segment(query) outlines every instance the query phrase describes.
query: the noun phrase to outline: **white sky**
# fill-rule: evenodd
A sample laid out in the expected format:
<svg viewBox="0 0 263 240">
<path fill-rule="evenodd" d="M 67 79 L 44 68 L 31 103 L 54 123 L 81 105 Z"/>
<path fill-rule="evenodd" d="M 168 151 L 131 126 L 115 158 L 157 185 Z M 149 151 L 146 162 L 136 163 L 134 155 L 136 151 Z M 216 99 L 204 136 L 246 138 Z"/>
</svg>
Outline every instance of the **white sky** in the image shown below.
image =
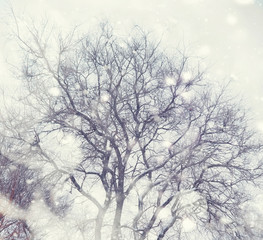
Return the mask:
<svg viewBox="0 0 263 240">
<path fill-rule="evenodd" d="M 93 0 L 9 0 L 0 0 L 0 87 L 13 88 L 17 87 L 17 80 L 11 77 L 7 62 L 12 63 L 16 56 L 16 52 L 12 42 L 8 37 L 11 26 L 10 17 L 10 2 L 18 18 L 27 18 L 31 16 L 34 20 L 46 16 L 62 30 L 68 30 L 75 25 L 81 24 L 81 29 L 90 29 L 102 20 L 106 18 L 122 32 L 137 24 L 147 30 L 155 31 L 156 35 L 162 38 L 169 48 L 174 49 L 178 46 L 185 46 L 191 54 L 203 57 L 203 63 L 209 66 L 211 81 L 233 79 L 233 93 L 241 93 L 247 103 L 252 109 L 252 114 L 256 117 L 258 126 L 263 133 L 263 9 L 263 0 Z"/>
<path fill-rule="evenodd" d="M 9 20 L 10 14 L 10 2 L 18 18 L 29 18 L 38 19 L 46 16 L 62 30 L 68 30 L 75 25 L 81 24 L 81 29 L 88 30 L 103 19 L 107 18 L 122 32 L 137 24 L 147 30 L 155 31 L 156 35 L 161 37 L 167 46 L 175 49 L 178 45 L 186 47 L 192 55 L 203 57 L 202 62 L 209 67 L 211 82 L 220 79 L 226 81 L 232 77 L 233 81 L 233 92 L 242 94 L 247 104 L 251 107 L 256 118 L 263 131 L 263 92 L 263 6 L 263 0 L 145 0 L 94 0 L 62 0 L 0 0 L 0 86 L 14 88 L 16 82 L 10 76 L 6 62 L 11 62 L 16 54 L 7 36 L 11 24 Z"/>
</svg>

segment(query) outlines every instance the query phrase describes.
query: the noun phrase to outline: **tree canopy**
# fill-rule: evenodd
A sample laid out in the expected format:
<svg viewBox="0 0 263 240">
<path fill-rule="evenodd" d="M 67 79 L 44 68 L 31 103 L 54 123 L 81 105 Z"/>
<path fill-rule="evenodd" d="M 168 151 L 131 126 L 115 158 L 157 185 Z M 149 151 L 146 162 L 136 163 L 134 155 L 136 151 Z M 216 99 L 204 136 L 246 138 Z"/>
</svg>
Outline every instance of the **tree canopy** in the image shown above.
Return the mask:
<svg viewBox="0 0 263 240">
<path fill-rule="evenodd" d="M 260 157 L 262 146 L 249 126 L 245 112 L 237 101 L 230 97 L 225 87 L 217 88 L 207 80 L 204 74 L 183 52 L 166 53 L 152 37 L 137 27 L 129 37 L 121 37 L 116 34 L 109 24 L 102 24 L 97 32 L 76 38 L 74 33 L 53 40 L 47 26 L 38 29 L 33 27 L 29 28 L 30 41 L 25 40 L 17 32 L 17 37 L 24 54 L 20 76 L 24 85 L 18 109 L 9 109 L 2 118 L 3 128 L 1 135 L 3 141 L 11 143 L 7 150 L 2 147 L 2 154 L 32 171 L 37 171 L 39 186 L 49 186 L 48 198 L 52 202 L 47 205 L 54 214 L 60 214 L 62 219 L 76 210 L 79 203 L 76 199 L 81 198 L 85 207 L 83 214 L 84 225 L 76 227 L 76 232 L 85 239 L 110 239 L 114 240 L 127 239 L 141 240 L 146 239 L 184 239 L 193 231 L 209 239 L 260 239 L 260 233 L 248 228 L 242 215 L 242 205 L 250 198 L 245 186 L 255 183 L 262 175 L 262 161 Z M 2 177 L 0 181 L 1 194 L 8 195 L 2 188 Z M 24 194 L 28 194 L 28 188 L 21 188 Z M 55 206 L 60 206 L 57 211 Z"/>
</svg>

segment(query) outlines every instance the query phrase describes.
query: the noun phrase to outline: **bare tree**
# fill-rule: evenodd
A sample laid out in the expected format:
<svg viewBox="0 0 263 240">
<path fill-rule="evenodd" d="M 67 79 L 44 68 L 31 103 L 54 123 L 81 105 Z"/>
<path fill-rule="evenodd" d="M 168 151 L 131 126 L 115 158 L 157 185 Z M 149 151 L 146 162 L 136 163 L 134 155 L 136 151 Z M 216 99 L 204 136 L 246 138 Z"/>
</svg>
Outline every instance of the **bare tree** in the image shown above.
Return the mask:
<svg viewBox="0 0 263 240">
<path fill-rule="evenodd" d="M 63 216 L 68 208 L 68 202 L 64 202 L 63 196 L 55 202 L 51 195 L 51 190 L 54 185 L 47 181 L 51 179 L 46 175 L 41 177 L 40 170 L 41 168 L 28 163 L 33 156 L 36 161 L 35 153 L 33 148 L 37 143 L 37 137 L 35 131 L 26 133 L 30 127 L 24 118 L 23 126 L 15 125 L 20 123 L 16 119 L 19 115 L 15 108 L 8 108 L 8 110 L 4 113 L 5 117 L 1 116 L 0 153 L 0 239 L 7 240 L 23 240 L 40 239 L 39 236 L 34 236 L 32 229 L 34 224 L 32 221 L 28 223 L 28 219 L 27 215 L 32 204 L 36 200 L 42 200 L 48 208 L 47 209 L 58 216 Z M 33 142 L 28 142 L 26 141 L 32 137 Z M 27 136 L 28 134 L 32 136 Z"/>
<path fill-rule="evenodd" d="M 246 115 L 238 103 L 228 96 L 225 88 L 216 89 L 206 81 L 204 74 L 198 68 L 193 66 L 189 57 L 179 51 L 174 55 L 163 52 L 159 45 L 150 39 L 150 35 L 145 33 L 139 27 L 128 39 L 115 36 L 109 24 L 101 24 L 100 29 L 96 34 L 88 34 L 76 40 L 74 33 L 64 37 L 58 36 L 56 48 L 51 33 L 46 25 L 40 30 L 34 26 L 29 28 L 30 41 L 23 40 L 18 31 L 17 37 L 24 52 L 24 57 L 21 78 L 26 86 L 24 97 L 21 101 L 33 117 L 34 121 L 31 140 L 26 140 L 29 147 L 33 148 L 32 157 L 53 166 L 53 180 L 63 179 L 64 184 L 69 184 L 96 209 L 87 218 L 88 230 L 84 239 L 133 239 L 137 240 L 150 239 L 176 239 L 183 238 L 187 232 L 184 228 L 185 221 L 201 232 L 207 234 L 207 239 L 257 239 L 254 235 L 244 227 L 240 217 L 241 205 L 250 198 L 244 187 L 247 183 L 253 183 L 262 176 L 262 162 L 259 156 L 262 146 L 248 127 Z M 61 164 L 59 155 L 48 149 L 47 144 L 51 137 L 59 134 L 69 137 L 81 152 L 78 158 L 74 158 L 73 167 Z M 22 134 L 20 140 L 25 142 Z"/>
<path fill-rule="evenodd" d="M 29 170 L 24 166 L 20 164 L 15 164 L 7 158 L 0 153 L 0 162 L 1 166 L 0 171 L 0 191 L 1 195 L 5 196 L 11 204 L 18 205 L 22 209 L 27 209 L 33 197 L 32 195 L 34 191 L 35 185 L 31 183 L 33 172 Z M 26 222 L 23 218 L 19 219 L 16 219 L 9 216 L 4 212 L 0 211 L 0 235 L 1 239 L 9 240 L 12 239 L 21 239 L 28 240 L 32 239 L 32 234 L 30 229 Z M 3 200 L 1 197 L 1 205 L 3 205 Z"/>
</svg>

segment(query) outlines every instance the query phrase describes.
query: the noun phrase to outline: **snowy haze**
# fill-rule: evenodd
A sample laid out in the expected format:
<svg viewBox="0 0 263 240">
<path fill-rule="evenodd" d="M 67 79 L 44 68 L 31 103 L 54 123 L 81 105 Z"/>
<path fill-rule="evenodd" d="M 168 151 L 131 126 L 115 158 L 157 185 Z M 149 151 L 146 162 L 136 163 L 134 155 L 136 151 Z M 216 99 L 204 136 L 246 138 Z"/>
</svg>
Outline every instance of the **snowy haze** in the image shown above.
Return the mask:
<svg viewBox="0 0 263 240">
<path fill-rule="evenodd" d="M 242 96 L 247 107 L 252 108 L 250 113 L 255 120 L 259 131 L 263 131 L 263 80 L 263 1 L 255 0 L 148 0 L 113 0 L 109 1 L 101 0 L 80 0 L 76 1 L 66 0 L 16 0 L 10 1 L 0 0 L 0 87 L 6 89 L 10 92 L 18 87 L 18 81 L 10 74 L 10 66 L 16 62 L 16 51 L 9 35 L 13 24 L 10 8 L 11 5 L 17 17 L 21 20 L 47 18 L 59 28 L 63 31 L 69 31 L 77 24 L 82 31 L 89 31 L 101 21 L 107 19 L 115 27 L 118 34 L 123 35 L 128 34 L 129 30 L 138 25 L 147 31 L 152 31 L 155 37 L 162 40 L 162 46 L 169 50 L 180 48 L 186 51 L 189 55 L 198 57 L 203 68 L 207 68 L 207 75 L 211 81 L 220 81 L 225 82 L 232 81 L 231 87 L 233 94 Z M 191 219 L 186 219 L 182 226 L 190 232 L 195 228 Z M 52 96 L 61 94 L 55 88 L 51 88 L 49 92 Z M 65 140 L 63 135 L 60 140 L 64 140 L 63 144 L 68 144 L 70 137 Z M 42 203 L 36 202 L 35 206 L 43 208 Z M 167 84 L 173 84 L 173 79 L 167 79 Z M 66 239 L 62 232 L 60 239 Z M 71 224 L 71 219 L 66 219 L 67 223 Z M 28 216 L 35 220 L 36 216 Z M 168 141 L 163 145 L 170 145 Z M 49 239 L 55 239 L 53 235 Z M 104 100 L 107 101 L 107 95 Z"/>
</svg>

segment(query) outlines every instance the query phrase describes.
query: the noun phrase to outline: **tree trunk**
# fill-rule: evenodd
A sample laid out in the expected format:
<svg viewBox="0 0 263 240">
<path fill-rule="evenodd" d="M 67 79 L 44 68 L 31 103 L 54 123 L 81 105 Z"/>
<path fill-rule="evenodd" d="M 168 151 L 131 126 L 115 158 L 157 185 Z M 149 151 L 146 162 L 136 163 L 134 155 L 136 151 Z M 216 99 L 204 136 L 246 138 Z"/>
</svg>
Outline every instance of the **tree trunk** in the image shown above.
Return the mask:
<svg viewBox="0 0 263 240">
<path fill-rule="evenodd" d="M 105 215 L 105 211 L 104 209 L 100 209 L 98 212 L 96 220 L 95 233 L 95 240 L 101 240 L 101 232 L 103 221 Z"/>
<path fill-rule="evenodd" d="M 117 197 L 117 204 L 115 212 L 114 223 L 113 221 L 112 231 L 111 240 L 120 240 L 121 238 L 121 217 L 123 208 L 124 200 L 124 195 L 123 193 L 119 193 Z"/>
</svg>

